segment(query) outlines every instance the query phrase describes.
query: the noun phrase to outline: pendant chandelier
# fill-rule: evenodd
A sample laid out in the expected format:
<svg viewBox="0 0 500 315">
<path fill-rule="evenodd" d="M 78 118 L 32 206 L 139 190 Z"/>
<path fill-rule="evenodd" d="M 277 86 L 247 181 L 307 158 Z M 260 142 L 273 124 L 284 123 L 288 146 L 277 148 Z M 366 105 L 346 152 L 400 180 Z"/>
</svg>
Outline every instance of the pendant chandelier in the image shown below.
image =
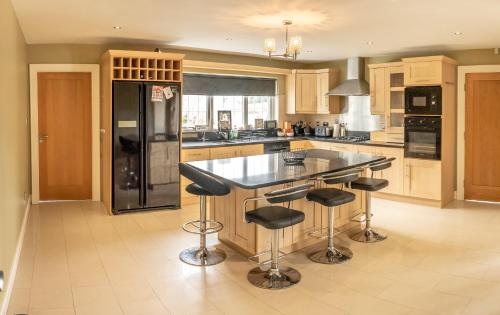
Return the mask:
<svg viewBox="0 0 500 315">
<path fill-rule="evenodd" d="M 276 50 L 276 42 L 275 38 L 268 38 L 264 40 L 264 51 L 268 54 L 269 58 L 276 56 L 287 58 L 291 58 L 295 61 L 298 55 L 301 51 L 303 45 L 301 36 L 294 36 L 289 38 L 288 29 L 291 24 L 292 26 L 292 20 L 284 20 L 282 24 L 284 25 L 285 29 L 285 40 L 286 48 L 284 53 L 280 54 L 273 54 Z"/>
</svg>

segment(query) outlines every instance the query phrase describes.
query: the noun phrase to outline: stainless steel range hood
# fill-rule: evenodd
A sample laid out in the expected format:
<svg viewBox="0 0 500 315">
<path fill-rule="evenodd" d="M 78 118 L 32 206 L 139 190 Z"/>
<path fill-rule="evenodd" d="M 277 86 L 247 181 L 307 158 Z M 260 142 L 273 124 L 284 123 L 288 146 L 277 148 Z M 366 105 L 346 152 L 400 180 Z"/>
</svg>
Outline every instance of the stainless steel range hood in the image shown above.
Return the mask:
<svg viewBox="0 0 500 315">
<path fill-rule="evenodd" d="M 347 70 L 347 80 L 342 82 L 337 86 L 327 93 L 327 95 L 334 96 L 362 96 L 369 95 L 369 84 L 365 81 L 364 76 L 365 68 L 364 63 L 364 59 L 360 57 L 353 57 L 348 59 Z"/>
</svg>

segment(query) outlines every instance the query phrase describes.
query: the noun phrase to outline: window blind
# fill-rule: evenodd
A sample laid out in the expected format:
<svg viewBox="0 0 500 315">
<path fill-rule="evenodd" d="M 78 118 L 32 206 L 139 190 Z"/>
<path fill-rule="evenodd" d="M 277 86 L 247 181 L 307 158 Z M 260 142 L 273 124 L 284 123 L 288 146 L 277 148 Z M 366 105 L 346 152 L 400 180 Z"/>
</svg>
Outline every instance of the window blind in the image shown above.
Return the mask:
<svg viewBox="0 0 500 315">
<path fill-rule="evenodd" d="M 276 79 L 248 77 L 230 76 L 195 74 L 183 74 L 183 80 L 184 84 L 183 93 L 187 95 L 230 96 L 276 96 Z"/>
</svg>

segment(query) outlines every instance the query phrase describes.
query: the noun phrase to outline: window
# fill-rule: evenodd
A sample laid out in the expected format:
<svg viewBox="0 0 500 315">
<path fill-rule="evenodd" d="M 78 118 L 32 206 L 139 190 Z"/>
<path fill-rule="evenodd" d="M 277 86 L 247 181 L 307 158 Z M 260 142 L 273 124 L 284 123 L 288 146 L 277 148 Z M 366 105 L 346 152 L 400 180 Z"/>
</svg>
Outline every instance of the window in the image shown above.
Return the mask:
<svg viewBox="0 0 500 315">
<path fill-rule="evenodd" d="M 183 95 L 182 117 L 182 121 L 183 127 L 188 128 L 193 128 L 198 125 L 203 126 L 208 126 L 208 109 L 209 109 L 207 96 L 191 95 Z"/>
<path fill-rule="evenodd" d="M 187 95 L 183 95 L 183 101 L 182 112 L 183 128 L 194 128 L 197 126 L 203 126 L 210 129 L 218 129 L 218 111 L 223 110 L 230 110 L 231 114 L 232 126 L 240 129 L 244 128 L 255 127 L 255 119 L 271 120 L 275 118 L 275 96 L 227 96 Z"/>
<path fill-rule="evenodd" d="M 267 96 L 247 96 L 248 104 L 248 113 L 247 117 L 248 117 L 247 121 L 248 125 L 252 125 L 255 126 L 255 119 L 271 120 L 274 118 L 274 114 L 273 97 Z"/>
<path fill-rule="evenodd" d="M 232 127 L 240 128 L 245 127 L 244 118 L 244 96 L 213 96 L 213 106 L 212 125 L 213 129 L 218 129 L 218 111 L 223 110 L 231 110 L 231 117 Z"/>
<path fill-rule="evenodd" d="M 184 93 L 182 110 L 183 124 L 183 128 L 194 128 L 197 126 L 203 126 L 209 129 L 218 129 L 218 111 L 223 110 L 231 111 L 231 127 L 235 127 L 239 129 L 244 128 L 255 127 L 255 119 L 271 120 L 275 119 L 275 99 L 277 82 L 276 78 L 254 77 L 230 75 L 222 75 L 191 73 L 184 73 L 183 78 L 184 84 L 183 89 Z"/>
</svg>

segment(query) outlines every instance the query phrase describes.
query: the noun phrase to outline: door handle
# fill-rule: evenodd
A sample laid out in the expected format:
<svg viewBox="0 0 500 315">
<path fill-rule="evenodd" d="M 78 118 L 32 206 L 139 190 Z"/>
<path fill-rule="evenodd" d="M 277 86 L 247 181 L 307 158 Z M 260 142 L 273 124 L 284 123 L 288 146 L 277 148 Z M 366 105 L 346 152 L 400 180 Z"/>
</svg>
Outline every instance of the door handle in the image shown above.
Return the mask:
<svg viewBox="0 0 500 315">
<path fill-rule="evenodd" d="M 4 272 L 0 270 L 0 292 L 2 292 L 4 288 Z"/>
<path fill-rule="evenodd" d="M 48 135 L 42 134 L 40 135 L 39 136 L 39 143 L 43 143 L 48 140 Z"/>
</svg>

